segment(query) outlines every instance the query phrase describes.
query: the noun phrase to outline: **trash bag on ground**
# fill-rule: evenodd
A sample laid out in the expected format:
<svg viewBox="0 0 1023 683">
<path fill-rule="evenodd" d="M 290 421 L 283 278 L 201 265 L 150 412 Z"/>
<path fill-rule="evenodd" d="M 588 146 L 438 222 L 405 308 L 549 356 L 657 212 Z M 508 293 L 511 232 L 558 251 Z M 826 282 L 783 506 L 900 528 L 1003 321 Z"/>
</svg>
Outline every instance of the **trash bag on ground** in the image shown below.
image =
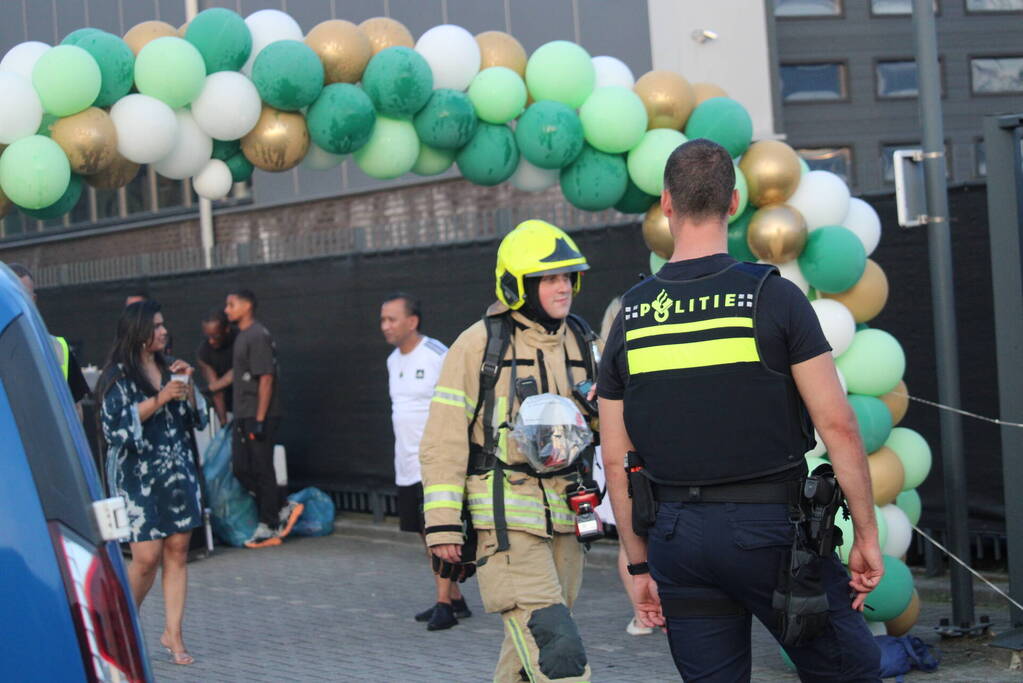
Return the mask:
<svg viewBox="0 0 1023 683">
<path fill-rule="evenodd" d="M 900 683 L 905 675 L 915 668 L 925 672 L 931 672 L 938 668 L 941 655 L 931 652 L 932 646 L 925 644 L 920 638 L 913 636 L 875 636 L 875 640 L 881 651 L 881 678 L 889 678 L 893 677 Z"/>
<path fill-rule="evenodd" d="M 334 503 L 330 496 L 318 488 L 308 487 L 288 496 L 289 501 L 303 503 L 305 507 L 301 515 L 293 527 L 292 533 L 304 536 L 323 536 L 332 533 L 334 527 L 335 511 Z"/>
<path fill-rule="evenodd" d="M 231 463 L 231 423 L 220 430 L 211 442 L 206 451 L 204 460 L 203 471 L 206 481 L 206 492 L 208 503 L 211 509 L 211 523 L 215 534 L 223 542 L 231 546 L 240 547 L 252 536 L 258 524 L 258 513 L 254 498 L 241 484 L 233 474 Z"/>
</svg>

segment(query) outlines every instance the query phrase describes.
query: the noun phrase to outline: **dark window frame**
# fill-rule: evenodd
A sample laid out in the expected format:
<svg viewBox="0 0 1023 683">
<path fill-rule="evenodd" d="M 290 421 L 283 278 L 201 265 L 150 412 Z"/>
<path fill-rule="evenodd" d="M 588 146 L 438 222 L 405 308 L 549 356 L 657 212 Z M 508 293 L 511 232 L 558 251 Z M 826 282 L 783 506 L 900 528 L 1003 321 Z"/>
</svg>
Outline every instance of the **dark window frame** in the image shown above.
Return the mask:
<svg viewBox="0 0 1023 683">
<path fill-rule="evenodd" d="M 903 149 L 923 149 L 923 144 L 922 140 L 915 142 L 889 142 L 882 139 L 878 144 L 878 162 L 880 166 L 879 178 L 882 185 L 886 187 L 894 187 L 894 177 L 890 180 L 885 177 L 885 148 L 889 147 Z M 946 164 L 946 176 L 948 184 L 954 182 L 954 174 L 955 168 L 953 162 L 953 141 L 949 138 L 945 138 L 944 143 L 944 148 Z"/>
<path fill-rule="evenodd" d="M 919 84 L 915 95 L 880 95 L 880 80 L 878 70 L 879 65 L 883 63 L 906 62 L 916 63 L 916 56 L 874 56 L 872 60 L 873 89 L 875 101 L 881 102 L 890 101 L 910 101 L 919 99 Z M 938 59 L 939 63 L 940 86 L 941 100 L 947 99 L 948 87 L 945 60 L 943 55 L 939 55 Z"/>
<path fill-rule="evenodd" d="M 849 152 L 848 166 L 849 170 L 846 181 L 847 185 L 851 188 L 856 186 L 857 178 L 855 164 L 856 153 L 855 152 L 855 145 L 851 142 L 840 142 L 826 141 L 817 144 L 801 143 L 791 145 L 802 160 L 807 161 L 799 151 L 803 150 L 826 149 L 830 148 L 835 149 L 847 149 Z"/>
<path fill-rule="evenodd" d="M 1019 90 L 1002 92 L 977 92 L 974 87 L 974 80 L 973 61 L 976 59 L 1019 59 L 1023 60 L 1023 44 L 1019 53 L 1010 54 L 1006 53 L 984 54 L 968 53 L 966 57 L 969 74 L 969 79 L 970 97 L 987 98 L 1012 97 L 1018 98 L 1023 95 L 1023 87 Z"/>
<path fill-rule="evenodd" d="M 851 101 L 849 82 L 849 71 L 850 67 L 848 58 L 830 60 L 810 59 L 800 59 L 779 63 L 778 71 L 781 102 L 783 106 L 821 105 L 826 104 L 847 103 Z M 784 84 L 780 71 L 785 67 L 816 66 L 819 65 L 839 65 L 839 83 L 842 93 L 839 98 L 829 99 L 803 99 L 787 100 L 784 95 Z"/>
<path fill-rule="evenodd" d="M 1012 10 L 971 10 L 969 7 L 968 0 L 963 0 L 963 10 L 965 16 L 976 17 L 1001 16 L 1010 16 L 1023 14 L 1023 8 Z"/>
<path fill-rule="evenodd" d="M 885 19 L 912 19 L 912 0 L 909 0 L 910 4 L 910 12 L 903 14 L 879 13 L 875 13 L 873 7 L 873 0 L 868 0 L 869 14 L 870 18 Z M 942 3 L 938 0 L 933 0 L 934 13 L 936 17 L 942 15 Z"/>
<path fill-rule="evenodd" d="M 778 0 L 772 0 L 771 7 L 773 16 L 776 20 L 787 21 L 811 21 L 828 20 L 845 19 L 847 15 L 846 4 L 846 0 L 836 0 L 839 8 L 839 12 L 835 14 L 794 15 L 777 14 Z"/>
</svg>

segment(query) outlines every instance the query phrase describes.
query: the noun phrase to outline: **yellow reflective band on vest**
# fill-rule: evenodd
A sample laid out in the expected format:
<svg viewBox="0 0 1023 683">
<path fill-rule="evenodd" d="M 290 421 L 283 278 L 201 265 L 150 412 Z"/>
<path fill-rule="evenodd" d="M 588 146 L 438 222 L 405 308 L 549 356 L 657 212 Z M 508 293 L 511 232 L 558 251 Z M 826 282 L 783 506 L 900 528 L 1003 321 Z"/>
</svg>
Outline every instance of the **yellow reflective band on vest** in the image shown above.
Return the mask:
<svg viewBox="0 0 1023 683">
<path fill-rule="evenodd" d="M 749 317 L 727 317 L 684 323 L 659 325 L 629 330 L 626 334 L 626 341 L 630 341 L 657 335 L 677 334 L 733 327 L 753 328 L 753 320 Z"/>
<path fill-rule="evenodd" d="M 69 346 L 65 338 L 56 336 L 51 336 L 57 360 L 61 368 L 65 382 L 68 378 L 69 372 L 69 365 L 70 355 Z"/>
<path fill-rule="evenodd" d="M 424 488 L 424 511 L 439 508 L 446 508 L 460 510 L 462 507 L 463 491 L 463 487 L 454 485 L 434 485 Z"/>
<path fill-rule="evenodd" d="M 755 339 L 751 337 L 743 337 L 664 345 L 627 350 L 627 360 L 629 373 L 633 375 L 652 372 L 695 368 L 749 362 L 756 362 L 760 360 Z"/>
</svg>

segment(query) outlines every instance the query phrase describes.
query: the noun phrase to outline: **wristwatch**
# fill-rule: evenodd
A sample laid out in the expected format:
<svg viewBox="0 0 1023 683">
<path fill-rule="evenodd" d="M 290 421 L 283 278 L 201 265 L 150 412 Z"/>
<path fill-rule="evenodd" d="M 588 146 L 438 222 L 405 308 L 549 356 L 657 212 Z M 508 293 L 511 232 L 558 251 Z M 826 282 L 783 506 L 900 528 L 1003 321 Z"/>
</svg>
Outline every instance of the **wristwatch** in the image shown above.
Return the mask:
<svg viewBox="0 0 1023 683">
<path fill-rule="evenodd" d="M 648 574 L 650 570 L 647 562 L 643 562 L 635 564 L 627 564 L 627 570 L 630 575 L 633 576 L 644 574 Z"/>
</svg>

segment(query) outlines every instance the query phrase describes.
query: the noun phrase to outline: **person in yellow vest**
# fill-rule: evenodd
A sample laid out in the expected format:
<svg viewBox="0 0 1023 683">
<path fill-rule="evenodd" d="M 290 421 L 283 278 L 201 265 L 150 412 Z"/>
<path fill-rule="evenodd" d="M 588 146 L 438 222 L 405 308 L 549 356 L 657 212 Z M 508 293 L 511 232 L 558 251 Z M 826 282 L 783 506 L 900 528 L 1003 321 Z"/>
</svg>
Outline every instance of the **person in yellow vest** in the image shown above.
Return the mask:
<svg viewBox="0 0 1023 683">
<path fill-rule="evenodd" d="M 572 239 L 559 228 L 540 220 L 526 220 L 504 238 L 497 253 L 496 303 L 450 346 L 438 380 L 420 448 L 424 496 L 425 536 L 439 574 L 462 580 L 476 570 L 484 609 L 503 615 L 505 634 L 494 681 L 589 681 L 590 671 L 581 637 L 569 611 L 581 588 L 584 552 L 575 535 L 576 519 L 568 501 L 568 492 L 588 481 L 583 464 L 588 458 L 575 425 L 551 425 L 529 432 L 520 418 L 528 401 L 568 402 L 566 409 L 578 416 L 576 425 L 586 425 L 590 408 L 586 399 L 599 357 L 599 338 L 569 310 L 588 264 Z M 474 540 L 463 523 L 469 518 L 479 540 Z"/>
</svg>

